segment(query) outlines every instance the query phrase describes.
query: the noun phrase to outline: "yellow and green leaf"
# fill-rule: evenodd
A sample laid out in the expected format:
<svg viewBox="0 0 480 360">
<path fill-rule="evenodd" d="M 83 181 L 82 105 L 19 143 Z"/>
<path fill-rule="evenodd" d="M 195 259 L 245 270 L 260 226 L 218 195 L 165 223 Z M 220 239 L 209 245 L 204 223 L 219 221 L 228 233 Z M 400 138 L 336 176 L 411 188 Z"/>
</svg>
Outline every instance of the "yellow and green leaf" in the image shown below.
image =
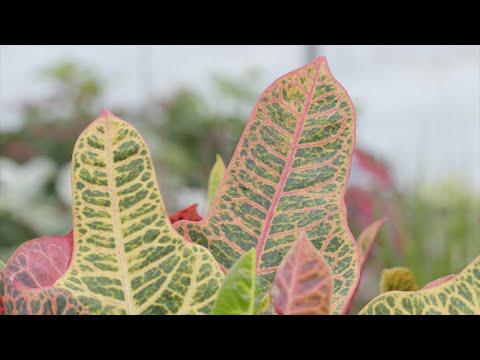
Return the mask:
<svg viewBox="0 0 480 360">
<path fill-rule="evenodd" d="M 216 315 L 253 315 L 255 308 L 256 278 L 255 280 L 255 249 L 251 249 L 240 258 L 234 265 L 227 274 L 221 287 L 211 314 Z"/>
<path fill-rule="evenodd" d="M 480 255 L 466 268 L 459 274 L 455 276 L 444 277 L 439 281 L 437 286 L 429 287 L 416 291 L 407 292 L 399 291 L 393 291 L 382 294 L 374 299 L 361 310 L 360 314 L 367 315 L 439 315 L 443 314 L 448 315 L 457 315 L 480 314 Z"/>
<path fill-rule="evenodd" d="M 191 310 L 203 312 L 209 311 L 222 281 L 223 275 L 211 254 L 203 247 L 185 242 L 170 224 L 158 187 L 148 148 L 139 133 L 130 125 L 106 111 L 83 132 L 76 143 L 72 158 L 73 224 L 74 237 L 72 260 L 67 272 L 54 284 L 55 288 L 68 291 L 93 313 L 108 314 L 176 314 Z"/>
<path fill-rule="evenodd" d="M 218 189 L 220 186 L 226 169 L 225 165 L 221 156 L 217 154 L 215 163 L 210 172 L 208 182 L 208 199 L 207 206 L 209 209 L 216 196 Z"/>
<path fill-rule="evenodd" d="M 279 78 L 261 95 L 247 124 L 207 217 L 196 223 L 183 221 L 176 224 L 176 228 L 189 240 L 208 248 L 225 271 L 231 267 L 243 254 L 252 248 L 256 249 L 259 285 L 264 293 L 269 291 L 277 268 L 301 231 L 305 232 L 331 268 L 334 285 L 332 313 L 341 313 L 357 285 L 359 276 L 359 257 L 355 241 L 347 225 L 344 198 L 345 187 L 350 173 L 351 156 L 354 145 L 355 122 L 354 107 L 347 93 L 331 74 L 325 58 L 319 57 L 310 63 Z"/>
<path fill-rule="evenodd" d="M 391 291 L 414 291 L 418 290 L 418 287 L 415 276 L 412 271 L 408 268 L 404 267 L 397 267 L 389 269 L 384 269 L 382 272 L 380 282 L 380 293 L 383 293 Z"/>
<path fill-rule="evenodd" d="M 279 267 L 274 280 L 271 292 L 273 305 L 277 314 L 286 315 L 328 315 L 330 312 L 333 284 L 332 277 L 328 266 L 320 253 L 309 240 L 304 232 L 302 233 L 285 257 Z"/>
</svg>

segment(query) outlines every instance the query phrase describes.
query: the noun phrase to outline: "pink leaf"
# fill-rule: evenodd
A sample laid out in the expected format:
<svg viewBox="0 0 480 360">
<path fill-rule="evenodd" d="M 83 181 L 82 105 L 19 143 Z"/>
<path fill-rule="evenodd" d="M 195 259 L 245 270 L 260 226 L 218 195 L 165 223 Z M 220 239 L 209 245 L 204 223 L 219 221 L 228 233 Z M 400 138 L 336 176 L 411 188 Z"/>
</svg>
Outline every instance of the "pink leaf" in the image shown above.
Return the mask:
<svg viewBox="0 0 480 360">
<path fill-rule="evenodd" d="M 271 290 L 272 300 L 275 310 L 278 314 L 291 315 L 324 315 L 330 313 L 330 304 L 333 287 L 333 282 L 329 267 L 315 246 L 309 241 L 305 232 L 303 232 L 282 261 L 277 271 Z"/>
<path fill-rule="evenodd" d="M 64 236 L 47 236 L 28 241 L 19 247 L 7 262 L 3 271 L 7 277 L 11 280 L 14 286 L 19 289 L 26 288 L 32 289 L 49 287 L 53 285 L 67 270 L 71 260 L 73 244 L 73 231 L 70 232 Z"/>
</svg>

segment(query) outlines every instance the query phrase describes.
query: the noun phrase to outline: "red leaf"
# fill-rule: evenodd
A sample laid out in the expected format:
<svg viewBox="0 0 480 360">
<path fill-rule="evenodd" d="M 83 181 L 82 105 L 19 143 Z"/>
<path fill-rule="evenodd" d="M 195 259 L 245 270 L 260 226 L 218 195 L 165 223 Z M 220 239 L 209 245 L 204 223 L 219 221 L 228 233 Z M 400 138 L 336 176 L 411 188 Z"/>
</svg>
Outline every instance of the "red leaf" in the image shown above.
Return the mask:
<svg viewBox="0 0 480 360">
<path fill-rule="evenodd" d="M 73 245 L 73 231 L 70 232 L 64 236 L 47 236 L 28 241 L 19 247 L 7 262 L 3 271 L 17 289 L 27 288 L 30 289 L 51 287 L 67 270 L 71 260 Z"/>
<path fill-rule="evenodd" d="M 202 220 L 202 217 L 198 214 L 197 209 L 198 204 L 194 204 L 184 209 L 178 211 L 170 215 L 169 216 L 170 222 L 173 224 L 181 220 L 198 221 Z"/>
<path fill-rule="evenodd" d="M 333 283 L 329 267 L 319 252 L 307 237 L 306 233 L 302 233 L 282 261 L 277 271 L 272 287 L 272 302 L 277 313 L 284 315 L 324 315 L 330 313 L 330 303 L 333 287 Z"/>
</svg>

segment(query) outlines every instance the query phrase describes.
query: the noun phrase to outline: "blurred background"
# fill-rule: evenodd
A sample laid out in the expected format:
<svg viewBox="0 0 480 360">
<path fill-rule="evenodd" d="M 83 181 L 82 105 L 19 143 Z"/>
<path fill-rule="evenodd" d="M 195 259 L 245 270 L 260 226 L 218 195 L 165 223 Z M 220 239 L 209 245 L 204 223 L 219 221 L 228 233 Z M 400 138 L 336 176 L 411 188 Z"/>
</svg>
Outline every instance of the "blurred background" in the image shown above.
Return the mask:
<svg viewBox="0 0 480 360">
<path fill-rule="evenodd" d="M 331 71 L 351 95 L 357 110 L 357 147 L 346 197 L 351 228 L 355 236 L 366 226 L 378 217 L 387 216 L 389 220 L 382 230 L 362 280 L 354 311 L 378 293 L 378 282 L 381 270 L 386 267 L 407 266 L 413 270 L 420 286 L 438 277 L 458 272 L 480 253 L 480 47 L 474 46 L 0 46 L 0 260 L 4 260 L 23 242 L 43 235 L 67 233 L 71 226 L 70 201 L 70 162 L 73 146 L 81 130 L 106 107 L 138 127 L 150 145 L 167 209 L 172 212 L 198 202 L 201 214 L 205 210 L 207 177 L 218 153 L 228 163 L 250 112 L 261 92 L 279 76 L 310 61 L 316 55 L 327 55 Z"/>
</svg>

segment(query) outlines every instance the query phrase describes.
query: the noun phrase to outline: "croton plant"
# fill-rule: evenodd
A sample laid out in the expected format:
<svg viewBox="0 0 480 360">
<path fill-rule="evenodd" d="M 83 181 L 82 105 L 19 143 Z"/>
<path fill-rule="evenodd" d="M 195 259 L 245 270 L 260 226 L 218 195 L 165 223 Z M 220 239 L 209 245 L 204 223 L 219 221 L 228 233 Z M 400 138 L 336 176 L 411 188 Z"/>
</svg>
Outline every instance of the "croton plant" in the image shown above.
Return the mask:
<svg viewBox="0 0 480 360">
<path fill-rule="evenodd" d="M 48 236 L 25 242 L 9 259 L 0 272 L 0 314 L 334 314 L 348 314 L 364 267 L 384 218 L 374 222 L 355 240 L 348 226 L 344 199 L 355 143 L 355 110 L 347 92 L 332 75 L 323 56 L 277 79 L 262 93 L 255 106 L 228 167 L 217 157 L 208 184 L 208 214 L 202 219 L 194 205 L 169 217 L 166 213 L 148 147 L 136 129 L 107 110 L 86 128 L 77 140 L 72 157 L 72 231 L 63 236 Z M 382 277 L 382 294 L 370 302 L 359 314 L 461 314 L 480 313 L 480 257 L 462 272 L 437 280 L 418 291 L 406 268 L 386 270 Z"/>
</svg>

